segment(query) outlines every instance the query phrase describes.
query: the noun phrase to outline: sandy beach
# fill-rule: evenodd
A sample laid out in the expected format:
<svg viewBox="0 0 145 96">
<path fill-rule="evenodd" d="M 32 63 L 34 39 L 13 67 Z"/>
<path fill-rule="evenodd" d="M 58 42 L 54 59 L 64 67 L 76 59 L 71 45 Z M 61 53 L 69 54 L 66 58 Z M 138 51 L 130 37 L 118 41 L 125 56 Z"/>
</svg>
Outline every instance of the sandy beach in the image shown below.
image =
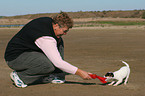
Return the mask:
<svg viewBox="0 0 145 96">
<path fill-rule="evenodd" d="M 127 62 L 130 66 L 131 72 L 127 85 L 122 84 L 116 87 L 102 84 L 98 79 L 92 80 L 84 80 L 79 77 L 75 75 L 66 75 L 66 83 L 62 84 L 46 84 L 32 85 L 25 88 L 16 88 L 13 83 L 10 79 L 9 75 L 12 71 L 7 65 L 4 59 L 4 54 L 6 46 L 8 42 L 12 37 L 15 34 L 21 29 L 19 28 L 0 28 L 0 67 L 0 79 L 1 83 L 0 88 L 0 96 L 145 96 L 145 67 L 145 27 L 136 27 L 130 28 L 126 27 L 118 28 L 102 28 L 95 27 L 97 28 L 72 28 L 67 35 L 63 37 L 65 46 L 65 60 L 73 65 L 90 72 L 101 76 L 105 75 L 106 72 L 119 70 L 118 69 L 125 65 L 120 62 L 123 60 Z"/>
</svg>

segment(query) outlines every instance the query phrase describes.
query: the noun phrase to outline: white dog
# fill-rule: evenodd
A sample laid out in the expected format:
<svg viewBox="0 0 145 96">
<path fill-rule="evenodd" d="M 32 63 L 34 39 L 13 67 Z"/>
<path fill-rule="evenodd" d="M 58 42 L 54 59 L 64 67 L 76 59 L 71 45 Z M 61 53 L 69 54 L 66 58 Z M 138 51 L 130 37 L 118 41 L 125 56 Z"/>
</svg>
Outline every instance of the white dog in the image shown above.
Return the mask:
<svg viewBox="0 0 145 96">
<path fill-rule="evenodd" d="M 113 81 L 109 84 L 108 85 L 113 85 L 113 86 L 117 86 L 119 84 L 122 83 L 124 78 L 125 78 L 124 84 L 126 85 L 127 82 L 129 77 L 129 74 L 130 74 L 130 68 L 129 68 L 129 65 L 126 62 L 122 61 L 122 63 L 124 63 L 126 66 L 121 67 L 118 71 L 115 71 L 115 72 L 108 72 L 108 73 L 106 73 L 106 75 L 104 77 L 107 78 L 107 80 L 113 79 Z M 119 80 L 116 82 L 116 84 L 114 84 L 115 83 L 115 80 Z M 114 85 L 113 84 L 114 84 Z"/>
</svg>

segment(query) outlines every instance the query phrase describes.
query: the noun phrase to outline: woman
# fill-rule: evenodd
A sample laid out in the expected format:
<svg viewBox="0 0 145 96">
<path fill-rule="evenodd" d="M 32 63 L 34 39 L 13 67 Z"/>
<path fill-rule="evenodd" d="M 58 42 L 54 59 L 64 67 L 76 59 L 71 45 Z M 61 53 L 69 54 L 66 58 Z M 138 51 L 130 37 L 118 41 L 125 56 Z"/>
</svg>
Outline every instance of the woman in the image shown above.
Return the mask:
<svg viewBox="0 0 145 96">
<path fill-rule="evenodd" d="M 75 66 L 74 66 L 63 60 L 63 47 L 63 41 L 61 37 L 61 36 L 66 35 L 70 28 L 74 27 L 73 26 L 73 22 L 71 18 L 64 12 L 60 12 L 60 13 L 53 17 L 54 18 L 47 17 L 43 17 L 35 19 L 31 21 L 22 28 L 9 42 L 6 49 L 5 55 L 5 59 L 9 67 L 14 70 L 14 71 L 10 73 L 10 77 L 14 82 L 17 87 L 22 87 L 20 88 L 28 87 L 26 86 L 37 82 L 38 84 L 38 81 L 44 83 L 64 83 L 65 81 L 65 72 L 67 73 L 79 75 L 81 78 L 86 79 L 91 79 L 88 72 L 82 70 Z"/>
</svg>

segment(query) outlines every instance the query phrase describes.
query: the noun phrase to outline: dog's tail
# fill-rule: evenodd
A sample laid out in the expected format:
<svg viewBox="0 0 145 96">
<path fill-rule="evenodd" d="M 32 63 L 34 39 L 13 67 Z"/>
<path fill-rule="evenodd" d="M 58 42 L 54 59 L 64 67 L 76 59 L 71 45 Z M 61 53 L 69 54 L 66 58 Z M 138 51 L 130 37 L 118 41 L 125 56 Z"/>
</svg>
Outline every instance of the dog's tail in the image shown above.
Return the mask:
<svg viewBox="0 0 145 96">
<path fill-rule="evenodd" d="M 124 63 L 128 68 L 129 66 L 129 64 L 124 61 L 121 62 Z"/>
</svg>

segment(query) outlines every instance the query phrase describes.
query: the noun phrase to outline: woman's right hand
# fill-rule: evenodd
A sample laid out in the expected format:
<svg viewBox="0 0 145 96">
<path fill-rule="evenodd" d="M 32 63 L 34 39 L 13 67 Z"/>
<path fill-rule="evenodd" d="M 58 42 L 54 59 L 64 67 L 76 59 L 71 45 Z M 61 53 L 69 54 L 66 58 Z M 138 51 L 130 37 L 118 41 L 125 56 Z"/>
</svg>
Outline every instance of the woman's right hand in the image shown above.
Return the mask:
<svg viewBox="0 0 145 96">
<path fill-rule="evenodd" d="M 85 80 L 89 80 L 92 79 L 89 75 L 90 73 L 91 75 L 91 73 L 84 71 L 80 69 L 78 69 L 75 74 L 78 75 Z"/>
</svg>

